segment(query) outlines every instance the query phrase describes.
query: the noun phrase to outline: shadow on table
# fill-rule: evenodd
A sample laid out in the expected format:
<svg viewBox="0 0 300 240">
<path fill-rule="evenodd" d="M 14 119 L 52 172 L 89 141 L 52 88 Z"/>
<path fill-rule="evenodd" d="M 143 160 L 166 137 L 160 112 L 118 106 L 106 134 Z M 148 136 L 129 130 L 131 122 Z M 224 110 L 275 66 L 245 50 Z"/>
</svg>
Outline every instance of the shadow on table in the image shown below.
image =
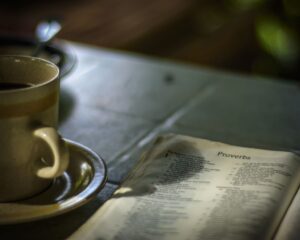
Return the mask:
<svg viewBox="0 0 300 240">
<path fill-rule="evenodd" d="M 60 98 L 59 105 L 59 125 L 61 124 L 71 116 L 73 110 L 76 103 L 76 99 L 74 95 L 71 92 L 64 88 L 61 88 Z"/>
</svg>

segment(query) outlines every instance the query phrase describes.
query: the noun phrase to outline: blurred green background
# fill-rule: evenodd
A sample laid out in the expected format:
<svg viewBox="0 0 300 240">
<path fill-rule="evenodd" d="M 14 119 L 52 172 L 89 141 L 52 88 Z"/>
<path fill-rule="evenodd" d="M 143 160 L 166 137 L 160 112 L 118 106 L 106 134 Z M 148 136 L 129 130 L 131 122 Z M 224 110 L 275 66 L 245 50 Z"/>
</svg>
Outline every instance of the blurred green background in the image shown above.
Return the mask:
<svg viewBox="0 0 300 240">
<path fill-rule="evenodd" d="M 64 26 L 59 38 L 115 49 L 119 49 L 129 51 L 191 63 L 201 66 L 244 73 L 254 75 L 262 75 L 289 80 L 300 81 L 300 0 L 172 0 L 155 0 L 151 1 L 131 0 L 89 0 L 41 1 L 33 0 L 25 1 L 11 0 L 0 3 L 0 33 L 4 35 L 12 35 L 33 37 L 35 25 L 42 19 L 48 16 L 57 16 L 63 19 Z"/>
</svg>

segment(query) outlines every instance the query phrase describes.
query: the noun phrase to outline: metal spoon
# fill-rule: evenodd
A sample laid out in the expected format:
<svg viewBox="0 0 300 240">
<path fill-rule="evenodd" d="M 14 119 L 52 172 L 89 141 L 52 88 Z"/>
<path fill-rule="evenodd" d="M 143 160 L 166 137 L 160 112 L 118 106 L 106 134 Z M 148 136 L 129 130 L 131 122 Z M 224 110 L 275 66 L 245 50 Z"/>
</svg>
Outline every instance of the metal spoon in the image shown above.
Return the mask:
<svg viewBox="0 0 300 240">
<path fill-rule="evenodd" d="M 59 21 L 55 19 L 48 19 L 43 21 L 38 24 L 35 31 L 35 35 L 37 43 L 31 55 L 35 57 L 36 56 L 38 56 L 41 51 L 42 49 L 43 51 L 44 46 L 54 38 L 61 29 L 62 27 Z"/>
</svg>

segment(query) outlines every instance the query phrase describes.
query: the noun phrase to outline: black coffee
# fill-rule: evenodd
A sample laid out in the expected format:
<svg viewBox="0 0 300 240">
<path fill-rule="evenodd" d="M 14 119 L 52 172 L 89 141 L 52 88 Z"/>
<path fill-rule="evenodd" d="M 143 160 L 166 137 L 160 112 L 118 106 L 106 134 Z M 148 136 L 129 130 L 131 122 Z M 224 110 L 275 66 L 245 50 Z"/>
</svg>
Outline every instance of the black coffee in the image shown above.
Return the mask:
<svg viewBox="0 0 300 240">
<path fill-rule="evenodd" d="M 3 90 L 12 90 L 26 88 L 33 86 L 32 84 L 23 83 L 7 82 L 0 82 L 0 91 Z"/>
</svg>

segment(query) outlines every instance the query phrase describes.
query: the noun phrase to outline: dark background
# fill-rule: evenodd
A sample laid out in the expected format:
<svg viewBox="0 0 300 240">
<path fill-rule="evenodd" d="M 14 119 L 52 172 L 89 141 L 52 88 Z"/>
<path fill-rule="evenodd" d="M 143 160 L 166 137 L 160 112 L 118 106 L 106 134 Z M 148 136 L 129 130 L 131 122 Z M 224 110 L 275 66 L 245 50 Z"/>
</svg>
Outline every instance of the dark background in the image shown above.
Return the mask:
<svg viewBox="0 0 300 240">
<path fill-rule="evenodd" d="M 12 0 L 0 2 L 0 34 L 33 37 L 35 27 L 40 20 L 50 16 L 59 17 L 63 23 L 63 28 L 57 37 L 65 39 L 109 48 L 125 50 L 187 62 L 208 67 L 252 74 L 264 75 L 289 80 L 300 80 L 299 68 L 300 64 L 300 0 L 183 0 L 154 0 L 150 1 L 138 0 L 74 0 L 30 1 Z"/>
</svg>

